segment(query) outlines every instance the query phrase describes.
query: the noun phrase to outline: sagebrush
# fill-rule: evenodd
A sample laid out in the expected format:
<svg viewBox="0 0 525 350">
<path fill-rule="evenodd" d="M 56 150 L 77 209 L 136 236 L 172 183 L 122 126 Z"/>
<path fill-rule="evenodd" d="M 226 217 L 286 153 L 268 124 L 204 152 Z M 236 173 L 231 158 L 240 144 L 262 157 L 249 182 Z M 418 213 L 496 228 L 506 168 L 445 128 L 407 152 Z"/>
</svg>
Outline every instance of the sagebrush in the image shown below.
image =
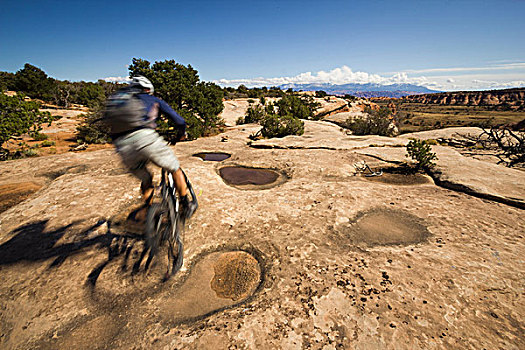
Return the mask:
<svg viewBox="0 0 525 350">
<path fill-rule="evenodd" d="M 423 140 L 416 139 L 408 142 L 406 147 L 407 151 L 407 155 L 416 161 L 416 168 L 419 169 L 427 170 L 436 165 L 433 161 L 438 159 L 436 155 L 432 150 L 430 144 Z"/>
</svg>

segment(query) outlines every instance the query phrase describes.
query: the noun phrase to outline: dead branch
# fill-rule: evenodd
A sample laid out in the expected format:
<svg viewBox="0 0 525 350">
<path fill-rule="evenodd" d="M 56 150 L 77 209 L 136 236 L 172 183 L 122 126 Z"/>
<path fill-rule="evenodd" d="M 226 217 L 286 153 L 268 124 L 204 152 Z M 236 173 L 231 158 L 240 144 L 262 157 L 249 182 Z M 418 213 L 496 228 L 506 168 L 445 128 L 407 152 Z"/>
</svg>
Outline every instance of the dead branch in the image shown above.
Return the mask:
<svg viewBox="0 0 525 350">
<path fill-rule="evenodd" d="M 489 146 L 495 146 L 496 150 L 498 151 L 496 155 L 500 161 L 497 163 L 505 163 L 505 166 L 512 167 L 525 162 L 525 133 L 512 131 L 508 126 L 504 126 L 497 129 L 492 127 L 488 129 L 484 128 L 482 135 L 485 135 L 487 139 L 485 143 L 481 143 L 484 148 L 488 144 L 486 143 L 493 144 Z"/>
</svg>

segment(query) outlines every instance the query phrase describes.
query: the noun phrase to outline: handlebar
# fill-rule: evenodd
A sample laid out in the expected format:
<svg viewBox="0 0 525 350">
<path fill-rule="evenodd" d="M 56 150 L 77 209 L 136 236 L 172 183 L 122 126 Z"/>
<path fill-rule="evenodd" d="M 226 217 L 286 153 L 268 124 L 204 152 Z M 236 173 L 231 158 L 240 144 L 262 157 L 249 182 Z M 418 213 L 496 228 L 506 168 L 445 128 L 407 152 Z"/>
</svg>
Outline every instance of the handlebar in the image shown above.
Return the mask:
<svg viewBox="0 0 525 350">
<path fill-rule="evenodd" d="M 177 132 L 166 132 L 168 133 L 165 133 L 171 137 L 168 137 L 168 142 L 172 145 L 176 145 L 178 142 L 186 140 L 188 136 L 186 132 L 181 133 L 179 129 Z M 176 136 L 172 140 L 171 136 L 174 135 Z"/>
</svg>

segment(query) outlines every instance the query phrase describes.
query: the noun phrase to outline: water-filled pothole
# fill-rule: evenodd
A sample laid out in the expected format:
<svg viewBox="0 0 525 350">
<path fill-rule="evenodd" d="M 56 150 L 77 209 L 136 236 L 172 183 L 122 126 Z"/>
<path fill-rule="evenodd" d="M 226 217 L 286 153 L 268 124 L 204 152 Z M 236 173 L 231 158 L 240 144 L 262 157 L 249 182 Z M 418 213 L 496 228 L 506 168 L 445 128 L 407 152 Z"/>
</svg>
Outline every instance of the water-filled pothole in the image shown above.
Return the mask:
<svg viewBox="0 0 525 350">
<path fill-rule="evenodd" d="M 33 193 L 39 190 L 43 186 L 39 184 L 32 182 L 23 182 L 21 183 L 16 183 L 0 185 L 0 213 L 16 205 L 30 197 Z"/>
<path fill-rule="evenodd" d="M 227 159 L 231 157 L 231 155 L 227 153 L 221 152 L 203 152 L 195 154 L 192 156 L 198 157 L 205 161 L 212 161 L 219 162 Z"/>
<path fill-rule="evenodd" d="M 233 165 L 235 166 L 226 166 L 219 169 L 219 174 L 228 185 L 242 189 L 264 189 L 273 187 L 286 181 L 286 177 L 276 170 L 260 168 L 255 168 Z"/>
<path fill-rule="evenodd" d="M 215 252 L 208 255 L 191 267 L 190 274 L 183 284 L 173 293 L 166 294 L 161 297 L 158 304 L 164 315 L 171 322 L 180 322 L 205 316 L 217 311 L 239 304 L 254 294 L 262 281 L 262 270 L 257 258 L 244 251 L 230 251 L 228 252 Z"/>
<path fill-rule="evenodd" d="M 368 211 L 360 214 L 343 230 L 354 244 L 364 244 L 370 246 L 393 245 L 405 245 L 421 243 L 429 237 L 430 233 L 423 224 L 421 219 L 405 211 L 381 208 Z"/>
<path fill-rule="evenodd" d="M 373 176 L 365 177 L 368 181 L 397 185 L 418 185 L 430 183 L 432 182 L 430 178 L 426 175 L 414 172 L 412 169 L 403 167 L 394 167 L 390 168 L 382 169 L 382 176 Z"/>
</svg>

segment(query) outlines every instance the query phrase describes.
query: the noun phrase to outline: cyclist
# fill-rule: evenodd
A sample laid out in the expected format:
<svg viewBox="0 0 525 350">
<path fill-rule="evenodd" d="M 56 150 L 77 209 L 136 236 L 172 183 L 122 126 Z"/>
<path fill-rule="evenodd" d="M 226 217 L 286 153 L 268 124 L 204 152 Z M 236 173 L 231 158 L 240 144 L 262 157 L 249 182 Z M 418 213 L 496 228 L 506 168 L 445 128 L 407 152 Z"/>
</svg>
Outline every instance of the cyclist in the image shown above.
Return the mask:
<svg viewBox="0 0 525 350">
<path fill-rule="evenodd" d="M 145 165 L 150 162 L 173 173 L 176 189 L 181 199 L 183 217 L 188 220 L 194 213 L 197 208 L 197 204 L 189 199 L 185 178 L 180 168 L 180 164 L 172 149 L 168 147 L 167 142 L 155 131 L 156 125 L 155 121 L 161 112 L 173 121 L 178 129 L 176 141 L 183 140 L 186 136 L 185 132 L 186 124 L 185 120 L 162 99 L 153 96 L 154 86 L 148 79 L 142 76 L 135 76 L 128 86 L 120 90 L 108 100 L 106 111 L 106 119 L 111 128 L 110 135 L 118 153 L 124 163 L 131 173 L 141 180 L 141 188 L 142 196 L 145 202 L 144 206 L 130 215 L 130 219 L 139 222 L 145 221 L 147 210 L 153 199 L 154 188 L 151 174 Z M 123 103 L 123 96 L 128 96 L 129 103 Z"/>
</svg>

